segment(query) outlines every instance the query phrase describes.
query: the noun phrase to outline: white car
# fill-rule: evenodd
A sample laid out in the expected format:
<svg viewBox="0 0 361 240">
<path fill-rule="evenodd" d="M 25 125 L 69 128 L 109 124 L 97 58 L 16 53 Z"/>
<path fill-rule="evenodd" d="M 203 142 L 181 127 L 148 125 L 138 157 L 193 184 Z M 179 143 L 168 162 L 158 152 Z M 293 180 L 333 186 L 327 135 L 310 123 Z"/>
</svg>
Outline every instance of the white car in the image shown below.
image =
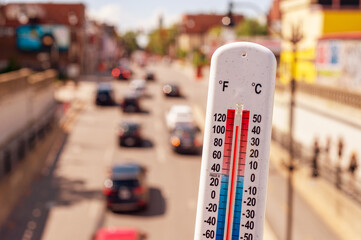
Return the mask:
<svg viewBox="0 0 361 240">
<path fill-rule="evenodd" d="M 146 85 L 147 85 L 145 80 L 141 79 L 135 79 L 137 80 L 132 80 L 130 83 L 130 88 L 140 96 L 144 96 L 145 94 L 146 89 Z"/>
<path fill-rule="evenodd" d="M 194 124 L 194 118 L 193 116 L 191 107 L 187 105 L 175 105 L 171 107 L 169 111 L 166 115 L 166 122 L 167 126 L 170 130 L 174 129 L 177 124 L 188 123 Z"/>
</svg>

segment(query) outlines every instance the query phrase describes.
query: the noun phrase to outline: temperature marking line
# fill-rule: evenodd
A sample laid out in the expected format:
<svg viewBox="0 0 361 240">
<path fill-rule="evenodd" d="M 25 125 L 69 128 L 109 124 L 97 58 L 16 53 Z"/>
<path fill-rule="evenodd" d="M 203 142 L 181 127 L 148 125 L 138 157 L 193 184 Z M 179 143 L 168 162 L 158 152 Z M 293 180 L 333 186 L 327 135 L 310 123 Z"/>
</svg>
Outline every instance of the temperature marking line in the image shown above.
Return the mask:
<svg viewBox="0 0 361 240">
<path fill-rule="evenodd" d="M 234 124 L 235 110 L 231 109 L 227 109 L 226 126 L 225 141 L 223 155 L 222 171 L 220 191 L 217 222 L 216 240 L 223 240 L 224 236 L 224 231 L 227 206 L 228 189 L 229 181 L 229 173 L 230 167 L 233 138 Z"/>
<path fill-rule="evenodd" d="M 245 165 L 247 145 L 249 119 L 250 111 L 243 111 L 242 114 L 241 135 L 240 142 L 239 155 L 239 159 L 237 175 L 237 180 L 236 195 L 234 211 L 233 217 L 234 217 L 233 223 L 232 234 L 232 240 L 238 240 L 240 231 L 241 215 L 242 208 L 243 192 L 244 181 Z"/>
</svg>

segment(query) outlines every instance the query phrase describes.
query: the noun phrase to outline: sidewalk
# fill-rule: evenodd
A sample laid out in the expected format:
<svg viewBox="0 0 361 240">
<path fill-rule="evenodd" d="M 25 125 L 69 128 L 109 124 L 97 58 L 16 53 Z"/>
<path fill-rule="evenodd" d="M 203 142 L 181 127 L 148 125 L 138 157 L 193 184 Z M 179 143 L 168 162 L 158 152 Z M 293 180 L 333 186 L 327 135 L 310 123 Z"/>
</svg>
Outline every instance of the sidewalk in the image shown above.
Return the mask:
<svg viewBox="0 0 361 240">
<path fill-rule="evenodd" d="M 326 225 L 341 239 L 345 239 L 350 240 L 355 239 L 360 239 L 361 233 L 360 223 L 361 215 L 361 207 L 338 190 L 326 180 L 320 177 L 315 179 L 310 177 L 310 169 L 303 165 L 299 165 L 297 169 L 294 172 L 294 181 L 293 185 L 295 189 L 305 200 L 309 205 L 323 220 Z M 287 176 L 288 174 L 283 162 L 288 159 L 288 152 L 273 141 L 271 144 L 271 149 L 270 160 L 282 175 Z"/>
<path fill-rule="evenodd" d="M 32 192 L 28 185 L 33 181 L 33 179 L 42 175 L 46 175 L 49 167 L 65 140 L 70 128 L 75 120 L 76 116 L 83 106 L 81 101 L 73 101 L 74 102 L 66 107 L 61 105 L 57 106 L 58 110 L 58 120 L 54 122 L 54 126 L 44 139 L 38 141 L 34 149 L 28 152 L 24 159 L 18 162 L 16 166 L 12 171 L 12 172 L 0 180 L 0 204 L 1 208 L 0 215 L 0 229 L 3 225 L 13 209 L 24 194 L 28 195 Z M 56 99 L 61 102 L 71 102 L 73 99 L 68 96 L 64 96 Z"/>
</svg>

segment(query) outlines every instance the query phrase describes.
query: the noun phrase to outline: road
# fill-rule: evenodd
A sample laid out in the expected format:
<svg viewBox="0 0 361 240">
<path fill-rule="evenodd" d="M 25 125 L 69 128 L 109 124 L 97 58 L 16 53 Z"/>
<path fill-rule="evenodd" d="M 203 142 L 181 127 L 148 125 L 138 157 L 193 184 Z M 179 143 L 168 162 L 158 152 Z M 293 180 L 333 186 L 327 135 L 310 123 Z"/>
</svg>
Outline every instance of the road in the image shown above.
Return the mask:
<svg viewBox="0 0 361 240">
<path fill-rule="evenodd" d="M 92 77 L 81 83 L 74 97 L 84 103 L 70 132 L 62 146 L 60 153 L 49 160 L 49 165 L 33 183 L 0 231 L 1 239 L 89 239 L 99 226 L 132 226 L 140 229 L 148 234 L 149 240 L 176 240 L 193 239 L 201 155 L 180 155 L 172 152 L 169 142 L 169 134 L 165 126 L 165 112 L 174 104 L 190 104 L 197 118 L 203 122 L 206 106 L 207 82 L 192 80 L 178 68 L 161 64 L 152 67 L 156 73 L 157 81 L 148 83 L 147 96 L 141 101 L 143 113 L 125 114 L 117 107 L 97 107 L 93 104 L 96 81 L 102 78 Z M 115 162 L 138 162 L 146 166 L 151 199 L 150 205 L 145 211 L 134 213 L 114 213 L 105 209 L 101 191 L 107 168 Z M 323 224 L 322 218 L 316 215 L 301 197 L 296 196 L 295 224 L 294 229 L 298 239 L 334 239 L 332 231 Z M 285 180 L 277 171 L 271 171 L 267 209 L 267 218 L 279 239 L 283 239 L 286 203 Z M 118 124 L 125 119 L 132 119 L 142 124 L 145 145 L 140 148 L 125 148 L 117 145 L 116 132 Z M 184 94 L 183 98 L 165 98 L 161 92 L 161 85 L 166 82 L 174 82 L 180 84 Z M 116 96 L 119 101 L 128 87 L 128 81 L 114 81 Z M 135 69 L 135 77 L 143 77 L 143 70 Z M 105 77 L 101 80 L 111 80 Z"/>
</svg>

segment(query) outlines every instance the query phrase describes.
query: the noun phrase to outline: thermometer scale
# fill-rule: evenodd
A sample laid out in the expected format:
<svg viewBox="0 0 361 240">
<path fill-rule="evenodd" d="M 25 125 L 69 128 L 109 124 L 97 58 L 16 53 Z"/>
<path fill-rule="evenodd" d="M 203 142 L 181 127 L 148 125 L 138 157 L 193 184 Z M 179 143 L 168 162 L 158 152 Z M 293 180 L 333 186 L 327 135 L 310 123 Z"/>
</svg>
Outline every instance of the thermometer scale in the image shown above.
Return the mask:
<svg viewBox="0 0 361 240">
<path fill-rule="evenodd" d="M 265 210 L 271 128 L 276 63 L 273 53 L 265 47 L 251 43 L 231 43 L 217 49 L 212 58 L 208 97 L 204 140 L 195 234 L 195 240 L 205 239 L 228 240 L 249 240 L 262 239 Z"/>
</svg>

